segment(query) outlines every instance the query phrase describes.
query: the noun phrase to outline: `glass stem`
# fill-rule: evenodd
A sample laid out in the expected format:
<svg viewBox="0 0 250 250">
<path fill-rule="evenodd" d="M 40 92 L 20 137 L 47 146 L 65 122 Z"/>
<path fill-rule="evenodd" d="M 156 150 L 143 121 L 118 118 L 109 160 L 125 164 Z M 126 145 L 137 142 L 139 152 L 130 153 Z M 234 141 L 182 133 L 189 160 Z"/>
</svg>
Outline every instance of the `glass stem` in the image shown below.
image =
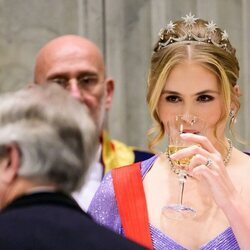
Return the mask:
<svg viewBox="0 0 250 250">
<path fill-rule="evenodd" d="M 183 181 L 179 183 L 180 187 L 179 203 L 181 206 L 183 203 L 183 196 L 185 184 Z"/>
<path fill-rule="evenodd" d="M 178 177 L 180 188 L 179 200 L 179 204 L 182 205 L 183 203 L 183 198 L 185 183 L 187 178 L 187 174 L 186 171 L 182 170 L 181 169 L 178 175 Z"/>
</svg>

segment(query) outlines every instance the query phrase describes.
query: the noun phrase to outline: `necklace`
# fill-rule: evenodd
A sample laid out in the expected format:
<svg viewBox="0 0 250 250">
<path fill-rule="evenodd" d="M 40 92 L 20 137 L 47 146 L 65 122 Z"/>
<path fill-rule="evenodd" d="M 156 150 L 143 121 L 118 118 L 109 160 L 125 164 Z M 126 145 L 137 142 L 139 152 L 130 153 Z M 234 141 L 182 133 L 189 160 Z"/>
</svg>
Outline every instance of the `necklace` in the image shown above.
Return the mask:
<svg viewBox="0 0 250 250">
<path fill-rule="evenodd" d="M 232 153 L 233 145 L 232 141 L 229 139 L 227 139 L 229 144 L 229 146 L 226 157 L 223 159 L 223 162 L 226 167 L 229 162 L 231 158 Z"/>
<path fill-rule="evenodd" d="M 229 162 L 231 158 L 232 153 L 233 145 L 232 141 L 229 139 L 227 139 L 227 140 L 229 144 L 229 145 L 226 156 L 225 157 L 223 160 L 224 165 L 225 165 L 226 167 Z M 171 158 L 169 153 L 167 149 L 166 155 L 170 164 L 171 169 L 175 174 L 179 174 L 181 169 L 176 167 L 175 167 L 174 163 Z"/>
</svg>

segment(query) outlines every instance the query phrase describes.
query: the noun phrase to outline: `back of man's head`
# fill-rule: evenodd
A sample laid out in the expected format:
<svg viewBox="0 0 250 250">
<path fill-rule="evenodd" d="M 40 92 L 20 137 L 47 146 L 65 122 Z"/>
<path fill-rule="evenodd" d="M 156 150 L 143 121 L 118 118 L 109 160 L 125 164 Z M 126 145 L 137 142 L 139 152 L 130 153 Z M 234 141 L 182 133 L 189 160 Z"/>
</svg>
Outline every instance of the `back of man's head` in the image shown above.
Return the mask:
<svg viewBox="0 0 250 250">
<path fill-rule="evenodd" d="M 54 184 L 59 189 L 68 193 L 73 191 L 82 185 L 84 175 L 96 152 L 97 144 L 97 133 L 95 125 L 89 115 L 87 108 L 69 95 L 66 91 L 54 84 L 46 85 L 40 86 L 35 86 L 13 93 L 5 94 L 0 97 L 0 152 L 2 158 L 7 153 L 9 145 L 14 145 L 18 150 L 20 158 L 20 162 L 17 173 L 17 176 L 23 177 L 34 182 Z"/>
</svg>

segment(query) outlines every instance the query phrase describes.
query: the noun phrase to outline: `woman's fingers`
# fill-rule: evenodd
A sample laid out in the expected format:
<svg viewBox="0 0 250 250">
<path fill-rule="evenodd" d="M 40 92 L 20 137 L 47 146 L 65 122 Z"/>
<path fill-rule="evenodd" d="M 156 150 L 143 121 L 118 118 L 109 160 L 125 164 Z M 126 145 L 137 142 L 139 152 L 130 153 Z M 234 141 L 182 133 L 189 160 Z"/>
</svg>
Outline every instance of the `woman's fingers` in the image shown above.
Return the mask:
<svg viewBox="0 0 250 250">
<path fill-rule="evenodd" d="M 214 147 L 212 143 L 209 141 L 207 137 L 200 135 L 193 134 L 189 133 L 184 133 L 180 135 L 184 140 L 191 142 L 198 145 L 206 150 L 211 153 L 216 153 L 217 151 Z"/>
</svg>

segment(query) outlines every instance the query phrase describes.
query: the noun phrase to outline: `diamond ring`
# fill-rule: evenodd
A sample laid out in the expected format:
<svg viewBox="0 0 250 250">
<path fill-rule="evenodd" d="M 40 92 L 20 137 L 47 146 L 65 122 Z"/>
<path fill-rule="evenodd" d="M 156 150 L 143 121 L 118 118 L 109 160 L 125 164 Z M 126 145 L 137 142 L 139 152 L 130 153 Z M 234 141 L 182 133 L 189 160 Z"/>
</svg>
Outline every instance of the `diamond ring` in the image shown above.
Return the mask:
<svg viewBox="0 0 250 250">
<path fill-rule="evenodd" d="M 206 163 L 205 166 L 209 168 L 211 168 L 212 164 L 213 163 L 211 159 L 208 158 Z"/>
</svg>

